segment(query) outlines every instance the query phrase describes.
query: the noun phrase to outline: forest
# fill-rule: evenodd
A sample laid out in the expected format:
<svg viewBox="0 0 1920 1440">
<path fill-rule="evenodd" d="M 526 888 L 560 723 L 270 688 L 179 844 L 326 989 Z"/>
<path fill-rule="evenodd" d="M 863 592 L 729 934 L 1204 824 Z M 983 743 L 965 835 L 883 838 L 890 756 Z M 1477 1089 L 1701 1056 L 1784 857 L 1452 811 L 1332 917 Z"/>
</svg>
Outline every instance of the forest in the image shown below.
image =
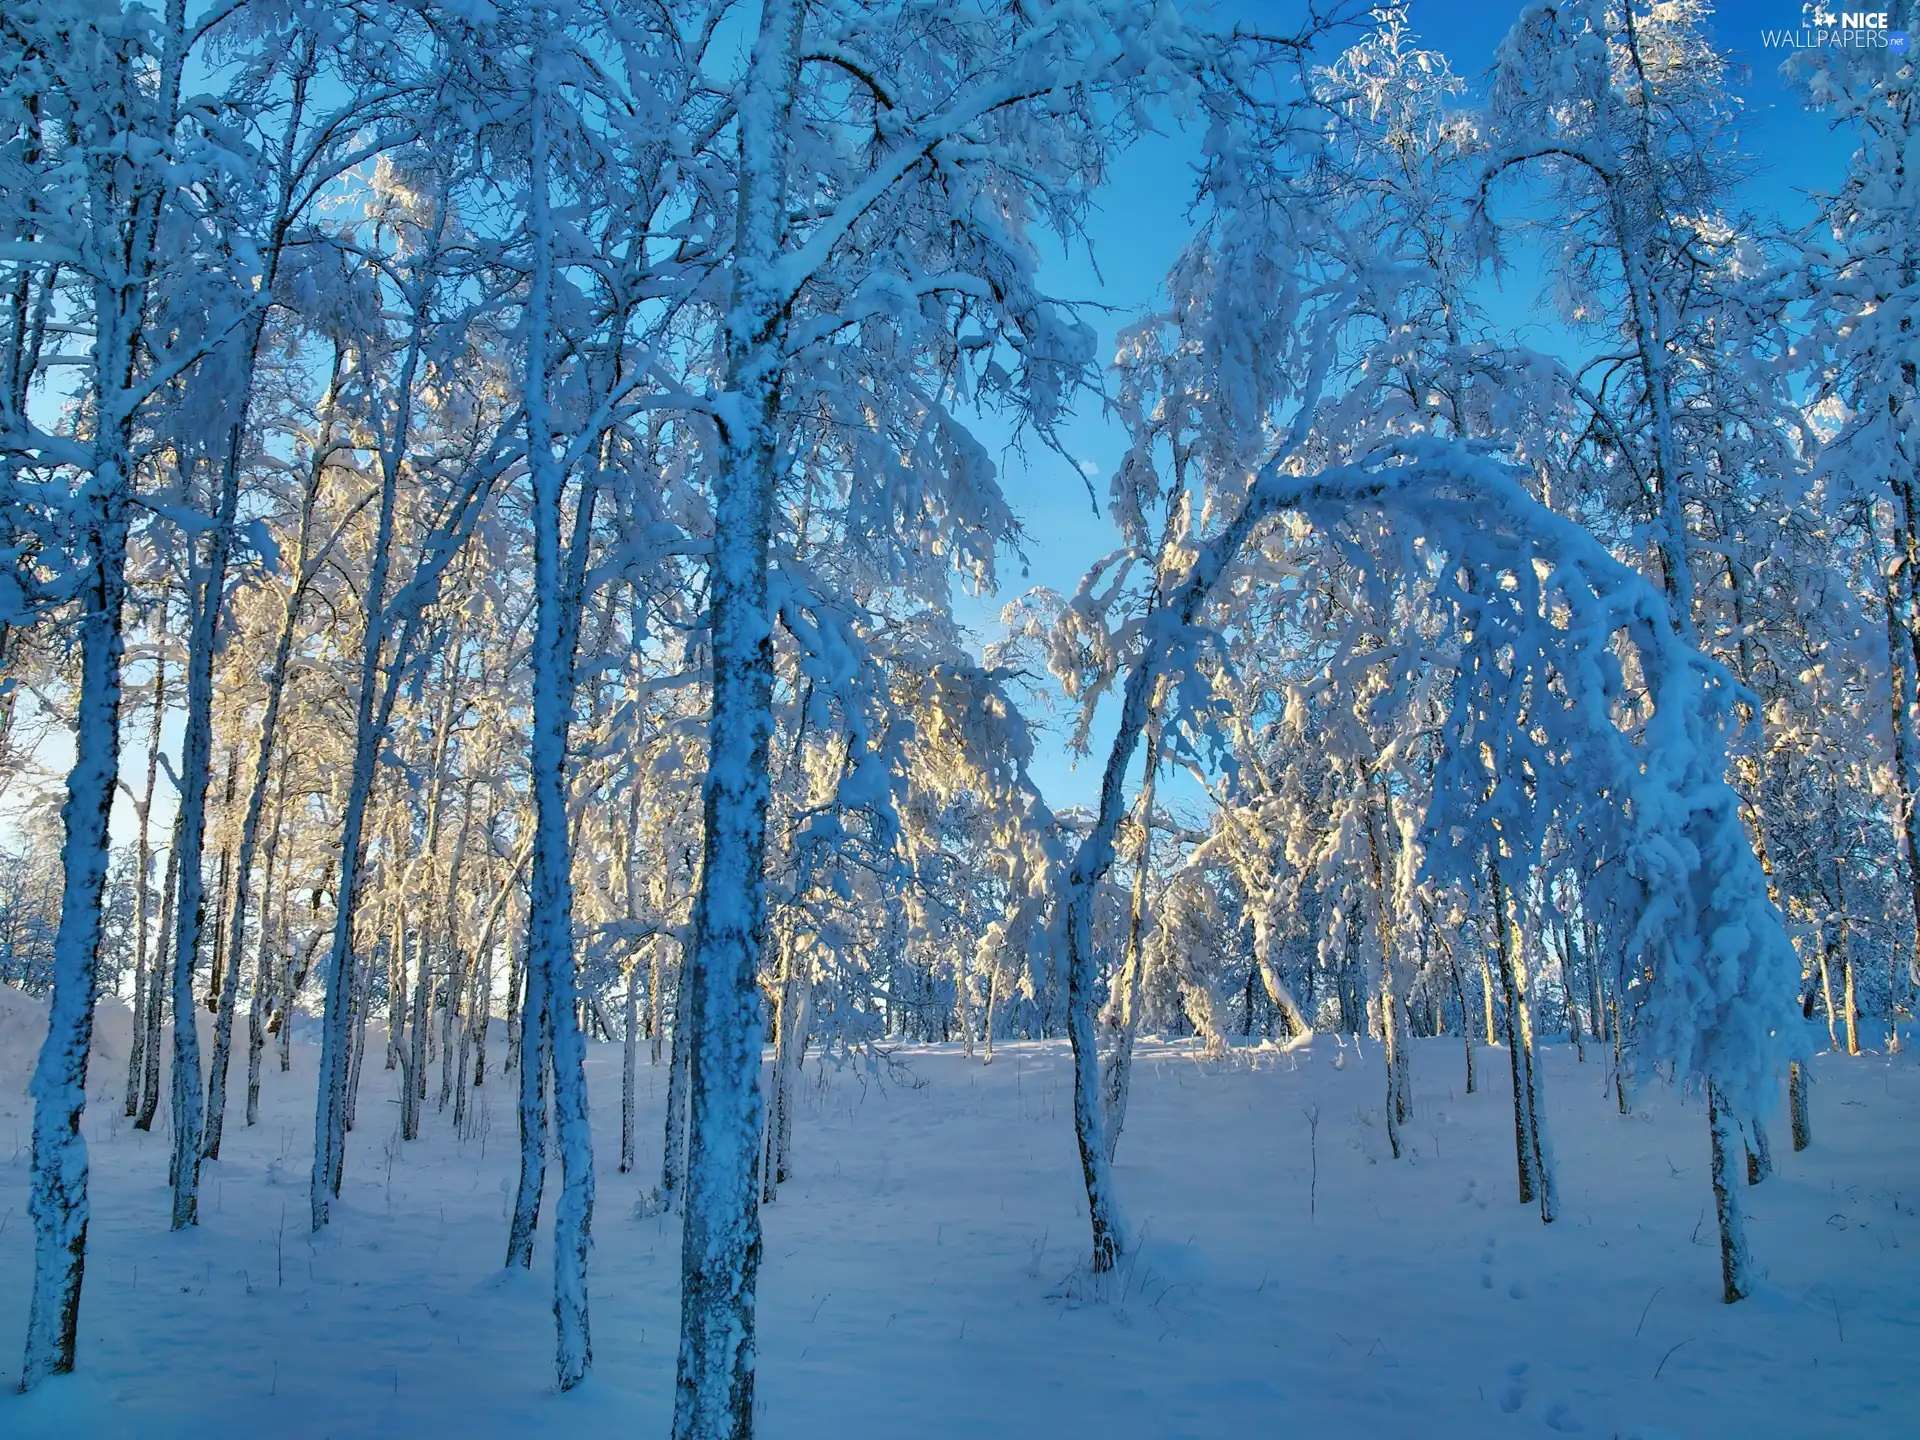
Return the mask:
<svg viewBox="0 0 1920 1440">
<path fill-rule="evenodd" d="M 0 1076 L 17 1138 L 0 1175 L 0 1320 L 25 1327 L 15 1417 L 108 1434 L 138 1414 L 88 1382 L 96 1327 L 136 1312 L 93 1255 L 138 1225 L 151 1260 L 219 1280 L 237 1217 L 278 1230 L 244 1289 L 367 1238 L 403 1253 L 454 1222 L 396 1198 L 396 1177 L 491 1159 L 450 1288 L 409 1299 L 435 1316 L 501 1268 L 542 1289 L 505 1342 L 544 1358 L 517 1425 L 623 1424 L 632 1235 L 663 1249 L 646 1415 L 681 1440 L 822 1431 L 755 1380 L 804 1351 L 808 1318 L 755 1324 L 816 1181 L 880 1163 L 945 1174 L 941 1138 L 862 1128 L 863 1104 L 966 1118 L 969 1148 L 1040 1142 L 1051 1228 L 1003 1272 L 1047 1315 L 1191 1308 L 1227 1268 L 1284 1286 L 1300 1234 L 1454 1166 L 1537 1246 L 1570 1242 L 1595 1156 L 1659 1126 L 1683 1241 L 1648 1278 L 1765 1327 L 1835 1188 L 1885 1186 L 1895 1249 L 1920 1187 L 1920 1077 L 1906 1053 L 1920 961 L 1920 89 L 1898 6 L 1863 40 L 1809 8 L 1819 45 L 1754 54 L 1837 141 L 1833 171 L 1767 185 L 1745 92 L 1760 20 L 1691 0 L 1535 0 L 1488 55 L 1448 57 L 1393 0 L 1191 5 L 1141 0 L 6 0 L 0 24 Z M 1226 1143 L 1313 1174 L 1236 1260 L 1184 1281 L 1130 1201 L 1171 1184 L 1228 1095 L 1247 1126 Z M 1129 166 L 1177 141 L 1161 216 L 1182 238 L 1146 304 L 1103 300 L 1091 235 Z M 1039 492 L 1098 558 L 1057 582 Z M 1870 1324 L 1826 1290 L 1791 1301 L 1845 1340 Z M 274 1346 L 275 1391 L 327 1344 L 292 1328 Z M 237 1308 L 194 1323 L 216 1351 L 251 1324 Z M 1485 1404 L 1526 1415 L 1525 1361 Z M 870 1383 L 856 1344 L 823 1405 Z M 1110 430 L 1118 464 L 1084 459 L 1085 424 Z M 877 1190 L 832 1192 L 854 1234 Z M 1864 1250 L 1830 1264 L 1856 1276 L 1905 1261 Z M 1441 1149 L 1471 1095 L 1477 1147 Z M 1217 1433 L 1163 1416 L 1112 1433 Z M 389 1415 L 331 1433 L 423 1433 Z"/>
</svg>

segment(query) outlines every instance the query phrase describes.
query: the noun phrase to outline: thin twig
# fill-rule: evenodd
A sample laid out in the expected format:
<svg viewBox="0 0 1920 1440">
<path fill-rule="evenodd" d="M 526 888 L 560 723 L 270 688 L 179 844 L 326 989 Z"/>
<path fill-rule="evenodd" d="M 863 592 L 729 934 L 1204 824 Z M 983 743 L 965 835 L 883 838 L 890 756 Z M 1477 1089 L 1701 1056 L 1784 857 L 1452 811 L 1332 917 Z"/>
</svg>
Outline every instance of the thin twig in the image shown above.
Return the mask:
<svg viewBox="0 0 1920 1440">
<path fill-rule="evenodd" d="M 1645 1320 L 1653 1302 L 1663 1290 L 1664 1286 L 1656 1288 L 1643 1309 L 1642 1315 L 1634 1333 L 1636 1338 L 1640 1335 Z"/>
<path fill-rule="evenodd" d="M 1666 1363 L 1677 1350 L 1687 1344 L 1692 1342 L 1693 1336 L 1678 1342 L 1666 1352 L 1654 1374 L 1653 1379 L 1657 1380 Z"/>
<path fill-rule="evenodd" d="M 1320 1117 L 1319 1107 L 1314 1105 L 1307 1108 L 1302 1112 L 1307 1120 L 1310 1130 L 1310 1158 L 1311 1162 L 1310 1185 L 1310 1220 L 1317 1214 L 1317 1128 Z"/>
</svg>

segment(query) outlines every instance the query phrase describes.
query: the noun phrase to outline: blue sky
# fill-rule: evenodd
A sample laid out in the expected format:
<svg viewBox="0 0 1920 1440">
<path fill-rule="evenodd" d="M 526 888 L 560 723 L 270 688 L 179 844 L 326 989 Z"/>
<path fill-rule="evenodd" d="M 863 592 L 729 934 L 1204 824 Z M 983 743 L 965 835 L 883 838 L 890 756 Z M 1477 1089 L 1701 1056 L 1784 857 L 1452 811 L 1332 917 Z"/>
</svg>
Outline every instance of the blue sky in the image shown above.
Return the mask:
<svg viewBox="0 0 1920 1440">
<path fill-rule="evenodd" d="M 1111 355 L 1114 333 L 1154 301 L 1159 281 L 1191 232 L 1183 209 L 1197 148 L 1192 136 L 1175 133 L 1153 137 L 1126 154 L 1104 190 L 1090 227 L 1091 261 L 1085 251 L 1049 259 L 1043 272 L 1054 293 L 1111 307 L 1105 315 L 1089 315 L 1101 332 L 1102 355 Z M 1798 223 L 1813 214 L 1808 195 L 1835 187 L 1843 173 L 1851 145 L 1824 117 L 1806 110 L 1777 74 L 1783 52 L 1764 48 L 1764 32 L 1801 24 L 1799 0 L 1732 0 L 1717 7 L 1708 28 L 1728 61 L 1746 117 L 1746 149 L 1754 161 L 1742 201 L 1756 213 Z M 1094 514 L 1085 484 L 1062 459 L 1036 447 L 1003 457 L 1005 488 L 1027 529 L 1026 566 L 1003 564 L 999 597 L 965 609 L 983 639 L 992 637 L 999 604 L 1036 584 L 1070 592 L 1089 563 L 1114 547 L 1115 535 L 1105 517 Z M 1409 18 L 1422 45 L 1446 53 L 1455 71 L 1477 87 L 1521 4 L 1414 0 Z M 1064 710 L 1043 723 L 1033 775 L 1053 807 L 1093 803 L 1110 728 L 1096 728 L 1094 754 L 1075 765 L 1062 743 L 1067 717 Z M 1489 313 L 1542 349 L 1554 350 L 1558 328 L 1544 285 L 1522 250 L 1487 302 Z M 1062 431 L 1072 456 L 1094 467 L 1092 487 L 1104 500 L 1107 479 L 1124 453 L 1124 433 L 1089 401 Z M 1242 0 L 1222 7 L 1225 16 L 1283 25 L 1300 12 L 1293 0 Z"/>
</svg>

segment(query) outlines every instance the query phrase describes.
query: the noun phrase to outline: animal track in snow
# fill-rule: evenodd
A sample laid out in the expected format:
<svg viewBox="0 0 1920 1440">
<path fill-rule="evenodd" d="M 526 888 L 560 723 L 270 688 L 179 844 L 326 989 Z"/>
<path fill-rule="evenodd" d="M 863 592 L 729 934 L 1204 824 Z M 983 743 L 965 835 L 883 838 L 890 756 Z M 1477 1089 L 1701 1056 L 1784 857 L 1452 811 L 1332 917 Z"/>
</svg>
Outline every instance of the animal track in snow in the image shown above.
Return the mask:
<svg viewBox="0 0 1920 1440">
<path fill-rule="evenodd" d="M 1524 1406 L 1527 1396 L 1525 1377 L 1530 1367 L 1527 1361 L 1518 1361 L 1509 1367 L 1509 1382 L 1502 1390 L 1499 1396 L 1499 1405 L 1503 1412 L 1511 1414 L 1517 1412 Z"/>
</svg>

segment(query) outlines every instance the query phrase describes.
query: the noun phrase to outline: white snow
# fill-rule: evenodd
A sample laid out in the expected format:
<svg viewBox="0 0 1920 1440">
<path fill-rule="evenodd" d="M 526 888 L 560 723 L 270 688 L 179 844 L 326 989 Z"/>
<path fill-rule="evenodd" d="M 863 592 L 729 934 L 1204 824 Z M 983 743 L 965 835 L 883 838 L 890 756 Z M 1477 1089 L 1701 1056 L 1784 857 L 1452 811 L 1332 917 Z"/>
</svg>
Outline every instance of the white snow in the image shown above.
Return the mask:
<svg viewBox="0 0 1920 1440">
<path fill-rule="evenodd" d="M 1912 1056 L 1818 1057 L 1812 1149 L 1794 1154 L 1783 1123 L 1772 1136 L 1777 1175 L 1744 1195 L 1761 1289 L 1747 1304 L 1721 1304 L 1703 1104 L 1643 1086 L 1631 1118 L 1616 1116 L 1597 1045 L 1582 1066 L 1564 1044 L 1543 1045 L 1564 1209 L 1551 1228 L 1514 1200 L 1511 1100 L 1499 1052 L 1481 1053 L 1482 1093 L 1464 1096 L 1458 1038 L 1413 1042 L 1414 1116 L 1394 1164 L 1380 1117 L 1380 1052 L 1321 1038 L 1295 1051 L 1261 1050 L 1210 1063 L 1188 1045 L 1142 1041 L 1115 1179 L 1142 1244 L 1096 1284 L 1079 1265 L 1087 1242 L 1065 1042 L 1000 1044 L 990 1067 L 945 1047 L 901 1047 L 897 1075 L 806 1066 L 794 1131 L 795 1177 L 765 1211 L 757 1401 L 762 1436 L 1590 1436 L 1899 1435 L 1920 1432 L 1920 1395 L 1907 1380 L 1920 1311 L 1920 1076 Z M 511 1077 L 489 1077 L 482 1134 L 459 1146 L 447 1115 L 427 1112 L 420 1141 L 403 1145 L 376 1033 L 333 1224 L 310 1244 L 305 1203 L 316 1045 L 296 1043 L 291 1077 L 267 1063 L 260 1125 L 231 1127 L 221 1161 L 205 1167 L 198 1229 L 168 1232 L 167 1134 L 137 1134 L 117 1114 L 128 1015 L 114 1003 L 100 1010 L 87 1116 L 94 1215 L 81 1317 L 80 1375 L 16 1396 L 18 1349 L 0 1345 L 0 1436 L 665 1434 L 671 1409 L 678 1308 L 678 1218 L 632 1219 L 633 1202 L 654 1183 L 666 1070 L 642 1067 L 639 1171 L 617 1175 L 620 1046 L 589 1047 L 600 1191 L 592 1275 L 596 1368 L 579 1392 L 553 1393 L 549 1208 L 530 1275 L 500 1270 L 516 1151 Z M 23 1333 L 31 1262 L 25 1085 L 45 1010 L 0 986 L 0 1334 Z"/>
</svg>

